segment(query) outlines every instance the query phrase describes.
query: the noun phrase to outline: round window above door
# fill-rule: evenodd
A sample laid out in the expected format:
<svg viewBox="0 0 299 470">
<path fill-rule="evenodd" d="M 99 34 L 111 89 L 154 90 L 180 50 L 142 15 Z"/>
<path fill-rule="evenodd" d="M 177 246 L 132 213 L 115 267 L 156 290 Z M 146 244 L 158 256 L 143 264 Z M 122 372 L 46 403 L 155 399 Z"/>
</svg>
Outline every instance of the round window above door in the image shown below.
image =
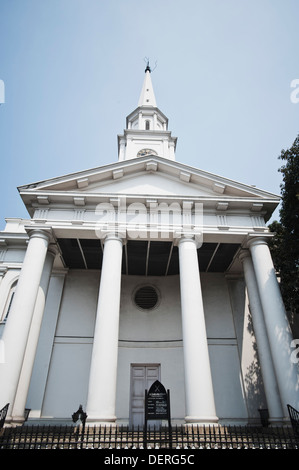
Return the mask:
<svg viewBox="0 0 299 470">
<path fill-rule="evenodd" d="M 145 285 L 136 289 L 134 293 L 134 301 L 137 307 L 143 310 L 149 310 L 153 309 L 158 305 L 159 301 L 159 295 L 158 291 L 154 286 L 150 285 Z"/>
</svg>

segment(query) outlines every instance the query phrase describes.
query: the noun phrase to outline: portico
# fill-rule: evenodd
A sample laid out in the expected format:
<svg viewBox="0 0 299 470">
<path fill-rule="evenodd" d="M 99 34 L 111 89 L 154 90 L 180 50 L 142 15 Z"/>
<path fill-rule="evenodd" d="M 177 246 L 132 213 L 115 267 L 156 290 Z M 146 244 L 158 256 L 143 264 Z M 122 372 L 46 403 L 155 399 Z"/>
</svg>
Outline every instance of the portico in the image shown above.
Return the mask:
<svg viewBox="0 0 299 470">
<path fill-rule="evenodd" d="M 259 408 L 268 408 L 271 423 L 287 421 L 287 403 L 298 409 L 298 365 L 291 362 L 291 336 L 268 246 L 269 234 L 266 223 L 280 199 L 275 195 L 175 161 L 176 140 L 168 129 L 168 120 L 157 106 L 152 86 L 150 69 L 147 68 L 138 106 L 128 117 L 123 135 L 118 138 L 118 161 L 109 165 L 20 187 L 19 191 L 31 217 L 27 220 L 8 219 L 6 229 L 1 233 L 0 256 L 0 307 L 2 335 L 5 357 L 0 366 L 0 406 L 10 402 L 9 421 L 13 424 L 21 424 L 25 408 L 31 408 L 29 420 L 67 420 L 80 403 L 87 412 L 89 424 L 142 424 L 144 390 L 158 378 L 171 392 L 173 422 L 190 424 L 253 423 L 257 421 Z"/>
</svg>

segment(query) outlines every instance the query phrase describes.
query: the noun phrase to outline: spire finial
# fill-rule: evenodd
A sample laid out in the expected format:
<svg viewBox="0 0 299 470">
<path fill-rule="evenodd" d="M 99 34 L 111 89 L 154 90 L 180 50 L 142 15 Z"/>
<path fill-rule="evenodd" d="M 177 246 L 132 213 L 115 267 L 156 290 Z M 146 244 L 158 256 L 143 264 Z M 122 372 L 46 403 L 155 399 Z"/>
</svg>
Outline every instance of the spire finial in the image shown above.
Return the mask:
<svg viewBox="0 0 299 470">
<path fill-rule="evenodd" d="M 144 59 L 146 61 L 147 65 L 145 70 L 145 74 L 148 70 L 151 74 L 151 69 L 149 64 L 149 60 L 146 56 Z"/>
<path fill-rule="evenodd" d="M 157 65 L 157 61 L 156 60 L 155 65 L 153 69 L 150 66 L 150 61 L 148 57 L 144 57 L 144 61 L 145 61 L 147 65 L 146 64 L 145 74 L 146 72 L 150 72 L 150 73 L 156 69 Z"/>
</svg>

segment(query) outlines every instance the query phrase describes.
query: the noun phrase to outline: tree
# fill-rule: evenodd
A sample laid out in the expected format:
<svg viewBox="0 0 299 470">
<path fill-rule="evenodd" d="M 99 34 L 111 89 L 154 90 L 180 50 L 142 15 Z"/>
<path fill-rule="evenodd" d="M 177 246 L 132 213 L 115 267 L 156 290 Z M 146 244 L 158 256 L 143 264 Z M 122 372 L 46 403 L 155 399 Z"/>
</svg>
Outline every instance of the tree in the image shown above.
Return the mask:
<svg viewBox="0 0 299 470">
<path fill-rule="evenodd" d="M 280 222 L 275 221 L 269 225 L 269 229 L 276 233 L 270 243 L 270 247 L 275 267 L 280 277 L 280 284 L 282 296 L 288 313 L 289 311 L 291 323 L 293 323 L 297 314 L 299 314 L 299 134 L 290 149 L 286 150 L 282 150 L 279 159 L 284 162 L 279 171 L 283 177 L 283 181 L 281 185 L 281 195 Z"/>
</svg>

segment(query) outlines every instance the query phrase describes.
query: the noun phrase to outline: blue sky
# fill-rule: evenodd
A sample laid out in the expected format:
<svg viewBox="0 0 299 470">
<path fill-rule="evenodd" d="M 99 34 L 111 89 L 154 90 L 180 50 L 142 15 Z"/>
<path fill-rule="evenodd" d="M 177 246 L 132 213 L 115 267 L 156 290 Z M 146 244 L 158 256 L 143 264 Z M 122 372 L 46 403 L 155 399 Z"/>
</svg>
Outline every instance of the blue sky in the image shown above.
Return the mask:
<svg viewBox="0 0 299 470">
<path fill-rule="evenodd" d="M 281 164 L 278 158 L 282 149 L 289 149 L 299 132 L 299 103 L 291 102 L 291 82 L 299 77 L 299 2 L 294 0 L 0 0 L 0 78 L 5 83 L 5 103 L 0 106 L 0 161 L 1 167 L 0 204 L 0 230 L 5 226 L 5 217 L 29 217 L 17 190 L 17 186 L 111 163 L 117 161 L 117 135 L 123 132 L 126 117 L 137 105 L 144 77 L 145 57 L 149 57 L 153 66 L 158 63 L 152 77 L 158 107 L 169 117 L 169 128 L 178 139 L 176 158 L 180 162 L 275 193 L 280 194 L 281 174 L 277 171 Z"/>
</svg>

